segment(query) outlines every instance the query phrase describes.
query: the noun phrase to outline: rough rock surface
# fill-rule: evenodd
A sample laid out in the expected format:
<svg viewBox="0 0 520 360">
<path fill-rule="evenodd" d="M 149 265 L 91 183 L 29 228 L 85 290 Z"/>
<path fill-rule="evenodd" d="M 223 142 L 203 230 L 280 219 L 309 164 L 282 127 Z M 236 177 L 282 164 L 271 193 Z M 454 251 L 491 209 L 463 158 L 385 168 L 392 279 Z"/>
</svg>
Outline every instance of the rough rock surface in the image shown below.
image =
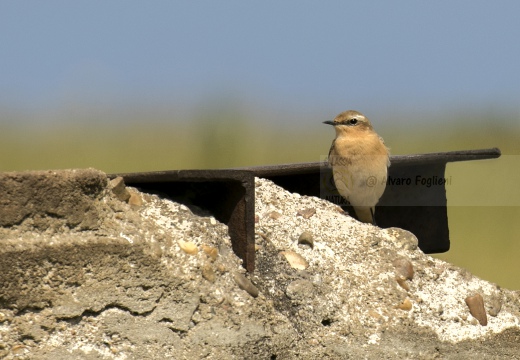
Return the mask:
<svg viewBox="0 0 520 360">
<path fill-rule="evenodd" d="M 475 277 L 466 271 L 421 253 L 414 235 L 401 229 L 383 229 L 357 222 L 334 205 L 320 199 L 292 194 L 263 179 L 256 180 L 256 217 L 257 267 L 254 273 L 246 274 L 232 250 L 226 227 L 203 210 L 129 188 L 132 201 L 121 201 L 112 191 L 105 174 L 90 170 L 0 174 L 0 358 L 33 359 L 244 359 L 358 359 L 427 359 L 520 358 L 520 293 L 503 289 Z M 466 300 L 478 294 L 483 298 L 485 312 L 469 308 Z M 305 242 L 299 237 L 305 232 Z"/>
</svg>

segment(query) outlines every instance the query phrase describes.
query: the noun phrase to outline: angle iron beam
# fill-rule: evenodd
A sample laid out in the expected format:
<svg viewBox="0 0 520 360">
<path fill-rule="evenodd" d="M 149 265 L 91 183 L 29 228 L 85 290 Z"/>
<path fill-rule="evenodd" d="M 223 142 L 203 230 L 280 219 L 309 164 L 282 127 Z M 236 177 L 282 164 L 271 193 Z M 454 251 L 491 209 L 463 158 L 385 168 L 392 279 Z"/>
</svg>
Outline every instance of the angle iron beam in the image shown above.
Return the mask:
<svg viewBox="0 0 520 360">
<path fill-rule="evenodd" d="M 109 177 L 122 176 L 127 184 L 147 191 L 160 192 L 177 201 L 209 210 L 217 220 L 227 224 L 234 251 L 243 261 L 243 265 L 249 272 L 253 271 L 255 266 L 254 213 L 254 177 L 266 178 L 289 191 L 303 195 L 324 197 L 324 187 L 329 191 L 326 195 L 339 196 L 333 185 L 331 170 L 325 162 L 314 162 L 214 170 L 179 170 L 118 174 Z M 389 182 L 376 210 L 376 218 L 378 225 L 384 228 L 399 227 L 410 231 L 417 236 L 420 248 L 426 253 L 435 253 L 448 251 L 450 246 L 446 194 L 445 186 L 427 186 L 413 183 L 409 185 Z M 501 154 L 498 148 L 411 155 L 392 156 L 388 179 L 413 179 L 417 177 L 442 179 L 445 175 L 446 163 L 451 162 L 498 158 Z M 353 210 L 346 206 L 347 211 L 353 215 Z"/>
</svg>

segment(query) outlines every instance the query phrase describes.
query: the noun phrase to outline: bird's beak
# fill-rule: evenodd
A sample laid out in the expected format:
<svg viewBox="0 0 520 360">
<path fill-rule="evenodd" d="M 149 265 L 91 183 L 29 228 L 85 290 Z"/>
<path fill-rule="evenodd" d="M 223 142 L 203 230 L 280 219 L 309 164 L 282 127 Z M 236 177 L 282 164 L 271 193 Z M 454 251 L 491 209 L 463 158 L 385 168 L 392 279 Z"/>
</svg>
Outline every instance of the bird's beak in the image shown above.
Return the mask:
<svg viewBox="0 0 520 360">
<path fill-rule="evenodd" d="M 333 126 L 336 125 L 334 121 L 325 121 L 323 122 L 324 124 L 333 125 Z"/>
</svg>

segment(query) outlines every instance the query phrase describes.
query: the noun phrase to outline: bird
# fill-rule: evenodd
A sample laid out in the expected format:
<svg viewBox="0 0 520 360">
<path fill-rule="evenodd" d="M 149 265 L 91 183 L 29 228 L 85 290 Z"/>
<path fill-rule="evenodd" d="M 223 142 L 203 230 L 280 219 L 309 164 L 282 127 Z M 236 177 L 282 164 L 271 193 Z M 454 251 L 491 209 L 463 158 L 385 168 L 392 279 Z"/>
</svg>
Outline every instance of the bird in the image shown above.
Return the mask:
<svg viewBox="0 0 520 360">
<path fill-rule="evenodd" d="M 332 169 L 334 182 L 339 194 L 351 204 L 359 221 L 375 225 L 375 207 L 385 190 L 388 170 L 390 165 L 389 150 L 382 139 L 375 131 L 369 119 L 359 111 L 349 110 L 341 113 L 335 117 L 333 121 L 326 121 L 322 123 L 334 126 L 336 136 L 331 145 L 328 156 L 328 162 Z"/>
</svg>

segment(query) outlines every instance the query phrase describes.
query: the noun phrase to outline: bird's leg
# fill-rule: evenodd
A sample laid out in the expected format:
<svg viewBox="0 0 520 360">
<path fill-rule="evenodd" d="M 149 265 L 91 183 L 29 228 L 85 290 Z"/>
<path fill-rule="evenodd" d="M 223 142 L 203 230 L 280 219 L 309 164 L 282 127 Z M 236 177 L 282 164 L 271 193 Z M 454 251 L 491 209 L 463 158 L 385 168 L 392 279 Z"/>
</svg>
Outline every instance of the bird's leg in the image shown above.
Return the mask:
<svg viewBox="0 0 520 360">
<path fill-rule="evenodd" d="M 375 220 L 375 215 L 374 210 L 371 206 L 370 210 L 372 217 L 372 224 L 375 226 L 377 226 L 377 224 Z"/>
</svg>

